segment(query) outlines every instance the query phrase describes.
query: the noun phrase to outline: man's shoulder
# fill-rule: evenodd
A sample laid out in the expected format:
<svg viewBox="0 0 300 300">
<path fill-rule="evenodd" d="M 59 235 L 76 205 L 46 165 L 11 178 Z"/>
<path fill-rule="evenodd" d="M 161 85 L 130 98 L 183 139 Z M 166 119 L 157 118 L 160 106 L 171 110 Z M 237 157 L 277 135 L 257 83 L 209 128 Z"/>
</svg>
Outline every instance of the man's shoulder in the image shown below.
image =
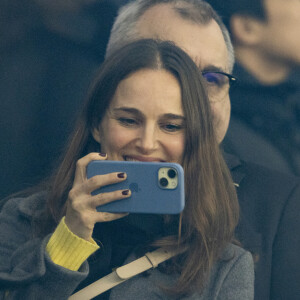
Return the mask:
<svg viewBox="0 0 300 300">
<path fill-rule="evenodd" d="M 273 232 L 278 225 L 284 213 L 290 205 L 297 206 L 300 212 L 300 178 L 272 170 L 262 166 L 252 163 L 245 162 L 235 158 L 235 163 L 228 163 L 235 185 L 241 210 L 241 220 L 240 225 L 246 221 L 250 223 L 254 231 L 259 232 L 264 231 L 269 226 L 273 227 Z M 228 162 L 228 156 L 226 160 Z"/>
<path fill-rule="evenodd" d="M 256 234 L 261 234 L 272 242 L 275 237 L 277 228 L 283 217 L 289 218 L 289 207 L 293 207 L 300 212 L 300 179 L 296 177 L 272 170 L 253 163 L 244 162 L 234 157 L 230 159 L 226 154 L 226 159 L 236 186 L 237 193 L 241 211 L 240 221 L 236 231 L 240 240 L 242 241 L 244 245 L 252 244 L 249 249 L 260 247 L 260 237 Z"/>
<path fill-rule="evenodd" d="M 243 189 L 252 189 L 253 192 L 259 190 L 261 194 L 266 192 L 271 195 L 280 192 L 280 195 L 285 194 L 287 195 L 300 185 L 300 178 L 294 176 L 286 173 L 277 171 L 251 162 L 247 162 L 239 159 L 235 156 L 229 154 L 225 154 L 225 159 L 230 170 L 232 177 L 238 188 Z"/>
</svg>

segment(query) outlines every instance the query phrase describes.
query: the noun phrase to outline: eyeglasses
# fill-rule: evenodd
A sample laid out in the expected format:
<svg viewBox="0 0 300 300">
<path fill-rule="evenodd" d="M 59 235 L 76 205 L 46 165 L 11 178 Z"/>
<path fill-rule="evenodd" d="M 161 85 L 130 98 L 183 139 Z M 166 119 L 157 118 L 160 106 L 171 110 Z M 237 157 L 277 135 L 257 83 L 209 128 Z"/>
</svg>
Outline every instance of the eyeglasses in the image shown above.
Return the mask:
<svg viewBox="0 0 300 300">
<path fill-rule="evenodd" d="M 232 84 L 236 82 L 237 79 L 233 76 L 224 72 L 218 71 L 203 71 L 202 74 L 205 80 L 207 86 L 207 90 L 210 101 L 211 102 L 219 102 L 223 100 L 228 93 L 229 92 L 229 88 Z"/>
</svg>

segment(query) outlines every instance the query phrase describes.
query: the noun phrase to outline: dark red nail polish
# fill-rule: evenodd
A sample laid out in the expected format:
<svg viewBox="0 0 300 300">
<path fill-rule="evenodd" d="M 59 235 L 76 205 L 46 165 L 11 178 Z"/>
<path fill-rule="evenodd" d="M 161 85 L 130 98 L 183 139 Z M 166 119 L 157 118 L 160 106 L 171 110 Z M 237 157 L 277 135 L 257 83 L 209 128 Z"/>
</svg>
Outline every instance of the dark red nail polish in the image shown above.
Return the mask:
<svg viewBox="0 0 300 300">
<path fill-rule="evenodd" d="M 130 191 L 128 190 L 123 190 L 122 193 L 122 195 L 128 195 Z"/>
<path fill-rule="evenodd" d="M 123 171 L 122 173 L 118 173 L 117 176 L 119 178 L 125 178 L 125 174 Z"/>
<path fill-rule="evenodd" d="M 104 157 L 106 157 L 107 154 L 105 153 L 99 153 L 99 156 Z"/>
</svg>

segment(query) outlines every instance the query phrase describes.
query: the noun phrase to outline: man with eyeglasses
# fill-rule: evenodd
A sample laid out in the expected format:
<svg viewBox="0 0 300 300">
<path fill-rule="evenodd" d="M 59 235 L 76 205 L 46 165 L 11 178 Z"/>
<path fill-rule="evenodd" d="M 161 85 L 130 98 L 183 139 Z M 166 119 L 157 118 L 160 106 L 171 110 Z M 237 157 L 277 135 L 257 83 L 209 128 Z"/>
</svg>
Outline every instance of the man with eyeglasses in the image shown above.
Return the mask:
<svg viewBox="0 0 300 300">
<path fill-rule="evenodd" d="M 225 158 L 230 169 L 236 186 L 241 210 L 240 222 L 236 230 L 236 235 L 246 249 L 251 251 L 257 259 L 256 268 L 255 299 L 297 299 L 296 295 L 300 296 L 300 262 L 298 258 L 300 251 L 299 231 L 300 227 L 300 183 L 298 179 L 287 177 L 259 166 L 243 162 L 233 156 L 225 154 Z M 106 57 L 119 48 L 131 41 L 142 38 L 157 38 L 163 40 L 170 40 L 187 52 L 199 67 L 207 83 L 207 88 L 214 117 L 214 126 L 218 140 L 221 144 L 227 131 L 230 117 L 230 107 L 229 90 L 230 84 L 236 80 L 231 74 L 234 61 L 234 56 L 231 42 L 226 28 L 218 16 L 205 1 L 197 0 L 138 0 L 128 4 L 121 9 L 113 27 L 107 48 Z M 134 223 L 141 228 L 147 228 L 146 221 Z"/>
<path fill-rule="evenodd" d="M 170 40 L 174 42 L 183 49 L 191 56 L 202 71 L 204 77 L 207 81 L 208 92 L 212 103 L 212 108 L 215 113 L 215 125 L 218 141 L 222 141 L 227 130 L 230 116 L 230 104 L 228 91 L 230 83 L 234 81 L 234 77 L 230 75 L 233 67 L 234 58 L 232 46 L 226 28 L 222 31 L 216 22 L 207 22 L 204 27 L 198 25 L 205 22 L 198 15 L 196 11 L 192 17 L 200 20 L 195 22 L 187 21 L 183 22 L 176 14 L 169 16 L 169 11 L 161 11 L 157 5 L 153 5 L 154 1 L 147 2 L 147 5 L 143 0 L 141 6 L 145 12 L 143 15 L 139 11 L 139 16 L 134 16 L 129 20 L 122 21 L 119 17 L 114 25 L 115 27 L 111 34 L 107 48 L 106 57 L 113 51 L 132 40 L 140 38 L 156 38 Z M 168 1 L 155 1 L 159 4 L 161 2 L 170 2 Z M 224 42 L 224 37 L 226 40 L 226 45 Z M 125 11 L 122 15 L 126 15 Z M 134 22 L 134 26 L 130 23 Z M 152 5 L 151 9 L 147 10 Z"/>
</svg>

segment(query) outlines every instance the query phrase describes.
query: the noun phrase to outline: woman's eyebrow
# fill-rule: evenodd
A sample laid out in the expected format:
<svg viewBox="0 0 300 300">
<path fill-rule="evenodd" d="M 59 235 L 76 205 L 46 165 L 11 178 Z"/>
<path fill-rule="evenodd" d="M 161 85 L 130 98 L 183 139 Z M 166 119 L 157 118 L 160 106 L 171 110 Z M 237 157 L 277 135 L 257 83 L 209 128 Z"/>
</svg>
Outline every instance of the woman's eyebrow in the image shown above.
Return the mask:
<svg viewBox="0 0 300 300">
<path fill-rule="evenodd" d="M 115 108 L 114 107 L 113 112 L 125 112 L 137 115 L 139 115 L 143 116 L 143 113 L 139 110 L 135 108 L 127 107 L 117 107 L 119 108 Z"/>
<path fill-rule="evenodd" d="M 113 111 L 115 113 L 121 112 L 125 112 L 129 113 L 142 117 L 144 117 L 144 114 L 139 110 L 135 108 L 127 107 L 117 107 L 119 108 L 114 108 Z M 177 120 L 181 120 L 185 121 L 186 118 L 182 115 L 170 113 L 166 113 L 159 116 L 160 118 L 169 119 Z"/>
<path fill-rule="evenodd" d="M 182 115 L 179 115 L 171 113 L 167 113 L 169 114 L 163 114 L 161 117 L 169 119 L 183 120 L 183 122 L 186 118 Z"/>
</svg>

